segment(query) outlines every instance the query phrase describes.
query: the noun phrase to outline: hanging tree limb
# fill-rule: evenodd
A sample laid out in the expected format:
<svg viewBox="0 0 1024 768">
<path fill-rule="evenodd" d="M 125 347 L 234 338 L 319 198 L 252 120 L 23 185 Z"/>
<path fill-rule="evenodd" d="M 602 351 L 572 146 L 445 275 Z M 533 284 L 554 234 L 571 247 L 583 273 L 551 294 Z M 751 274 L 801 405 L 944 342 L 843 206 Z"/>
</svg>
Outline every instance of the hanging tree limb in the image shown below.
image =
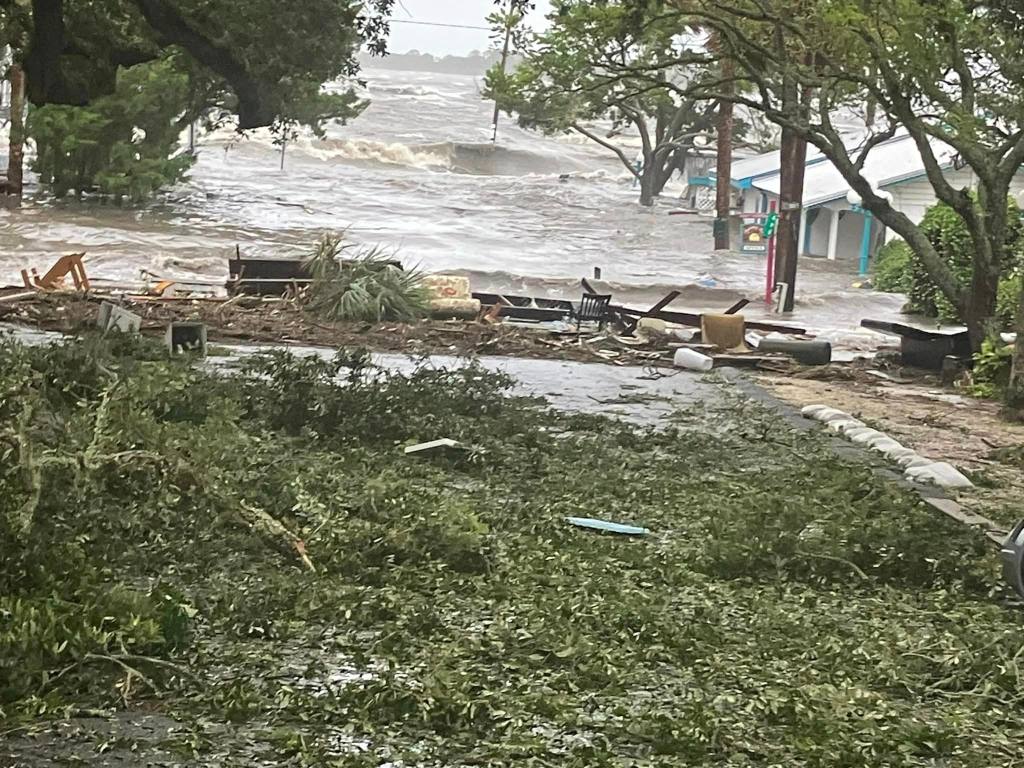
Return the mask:
<svg viewBox="0 0 1024 768">
<path fill-rule="evenodd" d="M 191 25 L 173 5 L 165 0 L 133 0 L 147 22 L 154 29 L 162 45 L 179 45 L 191 54 L 197 61 L 223 77 L 231 87 L 238 99 L 239 129 L 246 129 L 269 125 L 275 119 L 274 111 L 267 102 L 258 82 L 239 59 L 226 47 L 216 44 Z"/>
</svg>

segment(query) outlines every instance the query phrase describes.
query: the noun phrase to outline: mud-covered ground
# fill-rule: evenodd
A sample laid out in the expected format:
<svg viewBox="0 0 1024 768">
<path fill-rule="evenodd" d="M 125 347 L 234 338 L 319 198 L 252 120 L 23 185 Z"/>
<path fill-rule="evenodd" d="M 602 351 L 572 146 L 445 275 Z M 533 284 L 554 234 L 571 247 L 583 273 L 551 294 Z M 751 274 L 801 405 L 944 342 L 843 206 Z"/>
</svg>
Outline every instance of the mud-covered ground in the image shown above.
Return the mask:
<svg viewBox="0 0 1024 768">
<path fill-rule="evenodd" d="M 820 379 L 797 376 L 762 376 L 758 379 L 781 399 L 797 407 L 820 403 L 843 410 L 926 457 L 951 463 L 971 478 L 976 486 L 960 493 L 957 500 L 963 507 L 1010 527 L 1024 515 L 1024 423 L 1008 420 L 998 403 L 968 397 L 951 388 L 943 388 L 937 379 L 921 376 L 905 382 L 898 376 L 885 380 L 861 372 L 832 379 Z"/>
</svg>

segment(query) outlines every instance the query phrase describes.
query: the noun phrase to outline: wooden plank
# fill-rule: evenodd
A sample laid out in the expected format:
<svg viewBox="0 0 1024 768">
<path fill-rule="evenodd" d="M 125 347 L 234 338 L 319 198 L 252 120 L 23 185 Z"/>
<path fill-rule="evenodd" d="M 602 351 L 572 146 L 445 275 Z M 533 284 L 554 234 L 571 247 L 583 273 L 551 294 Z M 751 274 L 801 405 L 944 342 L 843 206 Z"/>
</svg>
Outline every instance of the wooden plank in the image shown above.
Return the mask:
<svg viewBox="0 0 1024 768">
<path fill-rule="evenodd" d="M 205 295 L 181 296 L 172 296 L 168 297 L 162 296 L 136 295 L 126 294 L 123 298 L 132 303 L 152 303 L 156 304 L 167 303 L 206 302 L 225 303 L 229 301 L 228 297 Z"/>
<path fill-rule="evenodd" d="M 0 297 L 0 303 L 14 302 L 25 299 L 35 297 L 38 293 L 35 291 L 28 291 L 24 292 L 12 294 L 6 296 Z"/>
<path fill-rule="evenodd" d="M 745 298 L 738 301 L 722 314 L 731 315 L 735 314 L 750 304 L 750 300 Z"/>
<path fill-rule="evenodd" d="M 933 341 L 968 336 L 968 332 L 964 330 L 945 331 L 941 330 L 929 330 L 894 322 L 863 319 L 860 326 L 879 332 L 921 341 Z"/>
<path fill-rule="evenodd" d="M 611 309 L 625 316 L 634 318 L 649 317 L 653 317 L 680 324 L 695 327 L 700 327 L 700 316 L 696 314 L 662 310 L 655 312 L 640 310 L 621 306 L 613 305 Z"/>
<path fill-rule="evenodd" d="M 699 314 L 662 310 L 646 315 L 678 324 L 693 327 L 700 327 L 701 318 Z M 801 335 L 806 334 L 806 329 L 769 323 L 747 321 L 745 325 L 747 329 L 759 330 L 794 335 Z M 611 309 L 631 317 L 645 316 L 645 311 L 618 306 L 612 306 Z"/>
<path fill-rule="evenodd" d="M 527 320 L 541 322 L 549 322 L 562 320 L 568 315 L 567 311 L 556 309 L 544 309 L 532 307 L 526 307 L 495 305 L 500 307 L 499 316 L 522 320 Z"/>
<path fill-rule="evenodd" d="M 763 363 L 785 361 L 785 358 L 759 355 L 725 354 L 712 354 L 715 368 L 729 366 L 739 368 L 757 368 Z"/>
</svg>

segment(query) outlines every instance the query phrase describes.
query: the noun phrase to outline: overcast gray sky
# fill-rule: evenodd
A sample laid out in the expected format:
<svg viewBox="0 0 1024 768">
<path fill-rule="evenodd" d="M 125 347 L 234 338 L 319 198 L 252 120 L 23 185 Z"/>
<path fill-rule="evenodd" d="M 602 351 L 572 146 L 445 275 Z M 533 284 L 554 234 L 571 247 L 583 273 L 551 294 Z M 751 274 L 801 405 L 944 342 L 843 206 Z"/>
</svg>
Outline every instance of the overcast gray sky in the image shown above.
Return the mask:
<svg viewBox="0 0 1024 768">
<path fill-rule="evenodd" d="M 436 55 L 455 55 L 486 49 L 489 44 L 489 32 L 482 30 L 424 26 L 402 22 L 407 21 L 431 22 L 482 27 L 486 26 L 485 18 L 495 7 L 493 0 L 397 0 L 394 10 L 388 49 L 395 53 L 403 53 L 413 49 Z M 535 26 L 542 24 L 544 15 L 551 9 L 547 0 L 537 0 L 537 9 L 531 16 L 531 23 Z"/>
</svg>

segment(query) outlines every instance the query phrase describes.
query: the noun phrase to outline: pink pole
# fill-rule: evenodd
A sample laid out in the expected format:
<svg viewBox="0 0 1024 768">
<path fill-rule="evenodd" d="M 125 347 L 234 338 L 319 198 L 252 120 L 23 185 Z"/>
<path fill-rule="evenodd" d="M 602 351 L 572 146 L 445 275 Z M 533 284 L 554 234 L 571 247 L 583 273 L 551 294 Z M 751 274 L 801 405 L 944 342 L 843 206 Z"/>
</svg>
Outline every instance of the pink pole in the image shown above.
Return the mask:
<svg viewBox="0 0 1024 768">
<path fill-rule="evenodd" d="M 771 305 L 775 284 L 775 248 L 776 238 L 773 232 L 767 245 L 765 300 L 766 304 Z M 770 212 L 776 212 L 776 201 L 771 201 L 769 205 Z"/>
</svg>

